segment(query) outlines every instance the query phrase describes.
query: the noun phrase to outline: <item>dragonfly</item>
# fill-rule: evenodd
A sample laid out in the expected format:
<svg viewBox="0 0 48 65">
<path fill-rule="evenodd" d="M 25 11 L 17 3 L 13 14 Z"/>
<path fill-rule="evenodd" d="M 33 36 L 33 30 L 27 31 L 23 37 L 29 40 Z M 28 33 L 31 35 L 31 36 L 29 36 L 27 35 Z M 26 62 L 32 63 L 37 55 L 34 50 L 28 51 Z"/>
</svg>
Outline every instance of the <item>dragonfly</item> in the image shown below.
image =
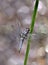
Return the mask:
<svg viewBox="0 0 48 65">
<path fill-rule="evenodd" d="M 0 35 L 1 35 L 6 38 L 8 41 L 7 42 L 9 41 L 10 47 L 15 48 L 20 52 L 22 48 L 24 42 L 27 39 L 30 31 L 30 29 L 29 28 L 25 28 L 23 31 L 21 30 L 21 23 L 18 20 L 15 22 L 14 23 L 9 23 L 5 25 L 0 25 Z M 46 35 L 42 34 L 39 32 L 35 30 L 33 33 L 33 35 L 32 36 L 34 39 L 37 39 L 37 42 L 39 39 L 44 38 L 44 36 L 46 36 Z M 38 27 L 39 28 L 39 27 Z M 44 32 L 44 31 L 43 32 Z M 34 33 L 35 32 L 35 33 Z M 35 35 L 34 35 L 35 34 Z"/>
</svg>

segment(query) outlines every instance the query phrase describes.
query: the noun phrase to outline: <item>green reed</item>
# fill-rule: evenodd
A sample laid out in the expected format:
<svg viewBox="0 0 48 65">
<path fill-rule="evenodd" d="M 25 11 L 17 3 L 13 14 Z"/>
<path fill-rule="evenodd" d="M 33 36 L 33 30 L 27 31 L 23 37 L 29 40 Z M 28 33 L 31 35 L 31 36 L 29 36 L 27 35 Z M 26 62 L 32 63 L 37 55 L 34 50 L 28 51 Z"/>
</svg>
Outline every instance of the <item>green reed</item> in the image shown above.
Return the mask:
<svg viewBox="0 0 48 65">
<path fill-rule="evenodd" d="M 31 40 L 31 36 L 33 32 L 35 21 L 37 12 L 39 1 L 40 0 L 36 0 L 34 8 L 33 14 L 30 27 L 30 34 L 28 40 L 26 52 L 24 61 L 24 65 L 27 65 L 27 62 L 29 53 Z"/>
</svg>

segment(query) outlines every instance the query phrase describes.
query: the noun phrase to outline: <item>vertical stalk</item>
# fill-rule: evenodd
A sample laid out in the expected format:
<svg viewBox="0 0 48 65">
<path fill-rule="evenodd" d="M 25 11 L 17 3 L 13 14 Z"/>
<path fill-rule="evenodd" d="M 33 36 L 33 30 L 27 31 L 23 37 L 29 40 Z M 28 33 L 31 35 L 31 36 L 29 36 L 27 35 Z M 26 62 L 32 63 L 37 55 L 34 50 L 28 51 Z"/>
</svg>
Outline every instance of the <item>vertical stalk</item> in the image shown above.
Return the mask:
<svg viewBox="0 0 48 65">
<path fill-rule="evenodd" d="M 33 31 L 35 22 L 37 12 L 39 1 L 40 0 L 36 0 L 34 8 L 33 14 L 30 27 L 30 34 L 28 40 L 26 52 L 24 61 L 24 65 L 27 65 L 28 55 L 29 55 L 30 45 L 31 39 L 31 35 Z"/>
</svg>

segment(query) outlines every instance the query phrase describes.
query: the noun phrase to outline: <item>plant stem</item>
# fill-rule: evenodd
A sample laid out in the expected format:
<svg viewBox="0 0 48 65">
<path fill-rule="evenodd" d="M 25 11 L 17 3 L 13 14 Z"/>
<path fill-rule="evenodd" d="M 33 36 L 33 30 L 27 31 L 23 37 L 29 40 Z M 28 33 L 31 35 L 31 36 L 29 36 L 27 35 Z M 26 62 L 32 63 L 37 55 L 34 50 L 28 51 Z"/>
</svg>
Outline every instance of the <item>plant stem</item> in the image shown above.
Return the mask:
<svg viewBox="0 0 48 65">
<path fill-rule="evenodd" d="M 29 53 L 31 40 L 31 35 L 33 31 L 35 22 L 37 12 L 39 1 L 40 0 L 36 0 L 36 1 L 33 13 L 32 19 L 30 27 L 30 34 L 28 39 L 27 50 L 26 48 L 26 53 L 24 61 L 24 65 L 27 65 L 27 61 Z"/>
</svg>

